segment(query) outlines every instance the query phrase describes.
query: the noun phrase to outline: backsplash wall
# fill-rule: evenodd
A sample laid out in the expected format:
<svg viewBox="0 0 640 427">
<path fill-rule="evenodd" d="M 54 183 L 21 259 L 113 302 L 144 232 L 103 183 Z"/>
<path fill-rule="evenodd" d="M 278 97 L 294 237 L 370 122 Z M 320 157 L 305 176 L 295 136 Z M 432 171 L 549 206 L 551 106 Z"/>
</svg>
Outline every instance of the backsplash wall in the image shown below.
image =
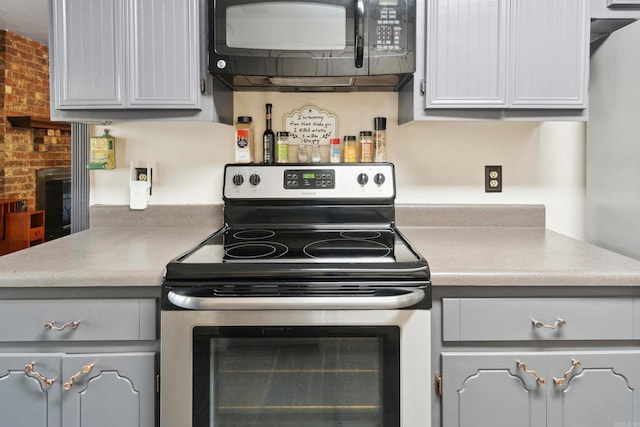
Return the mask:
<svg viewBox="0 0 640 427">
<path fill-rule="evenodd" d="M 395 93 L 347 93 L 343 94 L 309 93 L 284 94 L 269 92 L 248 93 L 242 92 L 234 95 L 234 114 L 254 116 L 255 131 L 258 141 L 264 129 L 264 103 L 273 103 L 274 131 L 283 129 L 282 116 L 307 105 L 314 105 L 337 115 L 338 135 L 358 135 L 360 130 L 372 130 L 374 116 L 387 116 L 388 158 L 397 167 L 397 204 L 545 204 L 548 228 L 581 239 L 584 234 L 584 160 L 585 132 L 583 123 L 563 122 L 497 122 L 493 121 L 417 122 L 397 126 L 397 97 Z M 91 205 L 127 205 L 129 201 L 129 165 L 131 161 L 150 161 L 154 169 L 153 190 L 150 204 L 220 204 L 223 165 L 234 161 L 233 142 L 234 127 L 225 125 L 199 122 L 116 122 L 107 126 L 116 138 L 116 170 L 91 171 Z M 484 165 L 503 165 L 503 193 L 484 193 Z M 94 126 L 93 135 L 102 134 L 103 126 Z M 261 150 L 257 147 L 256 158 L 260 158 Z"/>
</svg>

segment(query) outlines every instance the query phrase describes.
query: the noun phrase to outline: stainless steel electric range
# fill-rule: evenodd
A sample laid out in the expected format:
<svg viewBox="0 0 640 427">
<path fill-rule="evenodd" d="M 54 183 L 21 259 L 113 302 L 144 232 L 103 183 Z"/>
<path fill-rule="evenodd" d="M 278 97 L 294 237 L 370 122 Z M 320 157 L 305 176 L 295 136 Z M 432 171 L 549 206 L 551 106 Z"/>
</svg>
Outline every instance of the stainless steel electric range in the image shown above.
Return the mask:
<svg viewBox="0 0 640 427">
<path fill-rule="evenodd" d="M 431 288 L 428 262 L 413 248 L 395 225 L 395 175 L 392 163 L 350 164 L 226 165 L 224 175 L 224 226 L 191 250 L 171 261 L 166 267 L 161 306 L 161 426 L 187 426 L 426 426 L 430 419 L 429 365 Z"/>
</svg>

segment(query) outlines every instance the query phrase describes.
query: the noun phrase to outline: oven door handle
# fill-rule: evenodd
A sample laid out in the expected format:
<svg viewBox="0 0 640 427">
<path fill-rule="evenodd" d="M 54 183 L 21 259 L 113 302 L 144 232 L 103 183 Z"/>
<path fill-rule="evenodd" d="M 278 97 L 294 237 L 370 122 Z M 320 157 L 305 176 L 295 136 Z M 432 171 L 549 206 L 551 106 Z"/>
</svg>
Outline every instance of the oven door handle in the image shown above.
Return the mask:
<svg viewBox="0 0 640 427">
<path fill-rule="evenodd" d="M 329 310 L 352 309 L 399 309 L 409 307 L 419 303 L 426 297 L 423 289 L 403 289 L 397 295 L 387 296 L 330 296 L 316 297 L 312 296 L 306 297 L 204 297 L 192 296 L 170 291 L 167 296 L 169 301 L 180 308 L 195 310 Z"/>
</svg>

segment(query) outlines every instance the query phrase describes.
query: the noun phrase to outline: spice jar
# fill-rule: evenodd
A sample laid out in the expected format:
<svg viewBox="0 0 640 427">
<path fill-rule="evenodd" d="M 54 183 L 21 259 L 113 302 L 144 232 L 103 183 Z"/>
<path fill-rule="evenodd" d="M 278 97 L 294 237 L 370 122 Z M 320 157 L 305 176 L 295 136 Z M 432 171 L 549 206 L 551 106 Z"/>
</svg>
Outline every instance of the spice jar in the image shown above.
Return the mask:
<svg viewBox="0 0 640 427">
<path fill-rule="evenodd" d="M 276 132 L 276 145 L 277 163 L 289 163 L 289 132 L 284 131 Z"/>
<path fill-rule="evenodd" d="M 253 125 L 251 116 L 238 116 L 235 128 L 236 128 L 235 135 L 235 161 L 238 163 L 251 163 L 253 160 Z"/>
<path fill-rule="evenodd" d="M 373 146 L 374 154 L 374 162 L 387 162 L 386 141 L 386 117 L 375 117 L 374 120 Z"/>
<path fill-rule="evenodd" d="M 344 162 L 347 163 L 353 163 L 357 162 L 357 154 L 356 137 L 352 135 L 344 136 L 344 148 L 343 146 Z"/>
<path fill-rule="evenodd" d="M 372 131 L 360 131 L 360 162 L 372 162 L 373 158 L 372 153 Z"/>
<path fill-rule="evenodd" d="M 331 138 L 330 141 L 330 162 L 333 163 L 338 163 L 341 161 L 340 144 L 340 139 L 338 138 Z"/>
</svg>

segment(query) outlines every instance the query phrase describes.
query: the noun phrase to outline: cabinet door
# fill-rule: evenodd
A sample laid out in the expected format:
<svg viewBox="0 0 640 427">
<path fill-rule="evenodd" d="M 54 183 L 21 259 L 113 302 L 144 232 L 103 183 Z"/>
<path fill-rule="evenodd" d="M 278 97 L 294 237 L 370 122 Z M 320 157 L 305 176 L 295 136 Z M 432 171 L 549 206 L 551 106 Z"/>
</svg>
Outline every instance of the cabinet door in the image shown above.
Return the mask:
<svg viewBox="0 0 640 427">
<path fill-rule="evenodd" d="M 640 368 L 640 351 L 621 351 L 617 352 L 583 352 L 559 354 L 555 353 L 549 359 L 549 368 L 548 427 L 570 427 L 633 426 L 640 425 Z M 565 379 L 566 371 L 566 382 L 556 385 L 553 378 Z M 572 368 L 572 359 L 577 366 Z"/>
<path fill-rule="evenodd" d="M 586 104 L 587 87 L 589 64 L 589 4 L 587 0 L 514 0 L 512 4 L 510 24 L 510 43 L 511 47 L 509 103 L 510 108 L 584 108 Z"/>
<path fill-rule="evenodd" d="M 122 354 L 91 354 L 65 355 L 62 365 L 62 376 L 67 385 L 64 389 L 62 399 L 62 418 L 64 427 L 155 427 L 156 380 L 155 353 L 124 353 Z"/>
<path fill-rule="evenodd" d="M 60 383 L 61 361 L 62 354 L 6 354 L 0 356 L 0 424 L 8 426 L 53 427 L 60 427 L 61 418 L 60 403 L 61 388 Z M 38 375 L 55 381 L 48 387 Z M 31 373 L 26 373 L 24 367 L 31 363 L 33 368 Z"/>
<path fill-rule="evenodd" d="M 52 0 L 52 41 L 51 45 L 52 79 L 54 94 L 54 104 L 57 109 L 113 108 L 125 108 L 125 48 L 124 41 L 125 31 L 124 0 L 103 1 L 89 0 Z"/>
<path fill-rule="evenodd" d="M 544 357 L 534 353 L 442 353 L 442 425 L 448 427 L 536 427 L 545 425 L 545 386 L 538 384 L 533 373 L 525 373 L 518 368 L 518 361 L 525 363 L 527 369 L 534 370 L 542 377 L 546 375 Z"/>
<path fill-rule="evenodd" d="M 129 83 L 128 104 L 130 108 L 200 108 L 200 77 L 198 0 L 131 0 L 129 4 L 130 10 L 130 36 L 128 41 L 129 55 Z"/>
<path fill-rule="evenodd" d="M 507 44 L 507 0 L 428 0 L 427 4 L 426 91 L 426 108 L 505 108 L 507 101 L 506 94 L 508 45 Z"/>
</svg>

